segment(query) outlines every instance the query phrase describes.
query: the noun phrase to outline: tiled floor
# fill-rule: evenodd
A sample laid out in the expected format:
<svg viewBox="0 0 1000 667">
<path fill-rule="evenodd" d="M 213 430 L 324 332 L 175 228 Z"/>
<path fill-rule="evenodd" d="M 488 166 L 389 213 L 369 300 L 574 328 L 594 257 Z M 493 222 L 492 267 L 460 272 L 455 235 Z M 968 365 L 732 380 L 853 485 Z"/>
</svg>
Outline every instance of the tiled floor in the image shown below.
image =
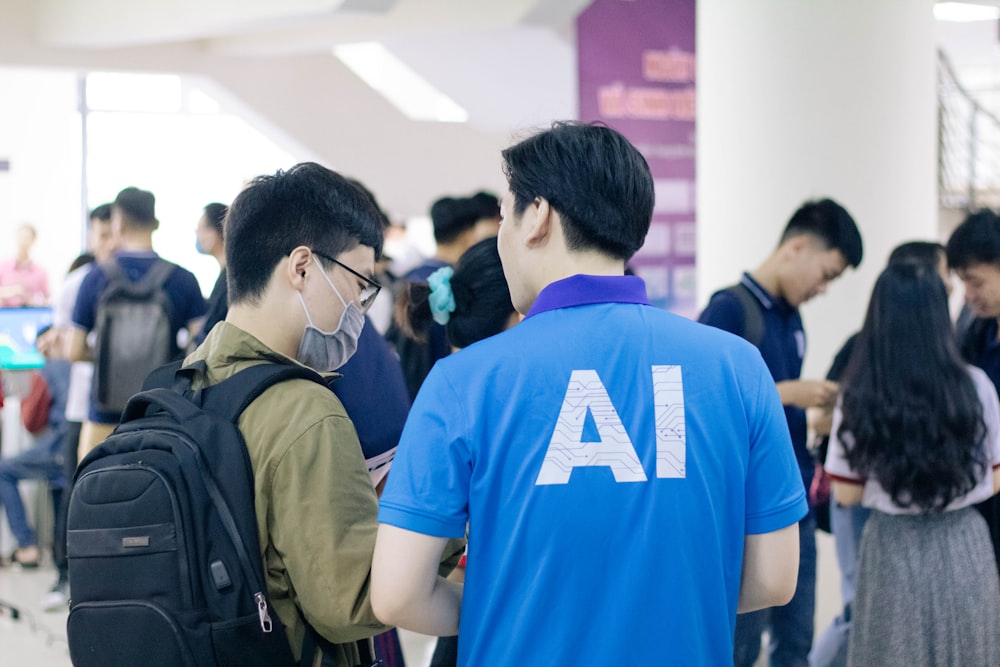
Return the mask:
<svg viewBox="0 0 1000 667">
<path fill-rule="evenodd" d="M 0 603 L 7 603 L 19 608 L 21 618 L 15 619 L 0 606 L 0 666 L 5 667 L 65 667 L 70 665 L 65 633 L 67 611 L 43 612 L 40 606 L 41 600 L 55 581 L 54 569 L 43 567 L 36 570 L 23 570 L 17 567 L 0 567 Z M 816 623 L 817 631 L 822 630 L 839 611 L 839 581 L 831 537 L 821 532 L 817 536 L 820 574 L 817 591 L 817 606 Z M 400 635 L 407 667 L 427 667 L 434 644 L 433 638 L 402 631 Z"/>
<path fill-rule="evenodd" d="M 44 566 L 36 570 L 26 570 L 15 566 L 0 568 L 0 666 L 5 667 L 67 667 L 71 665 L 66 640 L 66 624 L 68 610 L 64 609 L 57 612 L 43 612 L 39 603 L 55 582 L 56 576 L 53 568 Z M 427 667 L 433 650 L 435 639 L 414 633 L 403 631 L 399 635 L 408 667 Z M 14 619 L 9 608 L 6 604 L 17 609 L 19 617 Z"/>
<path fill-rule="evenodd" d="M 35 570 L 23 570 L 16 566 L 0 568 L 0 663 L 5 667 L 65 667 L 71 665 L 68 653 L 65 628 L 68 612 L 64 609 L 57 612 L 43 612 L 39 603 L 57 579 L 54 570 L 46 566 Z M 20 617 L 15 619 L 5 604 L 17 608 Z"/>
</svg>

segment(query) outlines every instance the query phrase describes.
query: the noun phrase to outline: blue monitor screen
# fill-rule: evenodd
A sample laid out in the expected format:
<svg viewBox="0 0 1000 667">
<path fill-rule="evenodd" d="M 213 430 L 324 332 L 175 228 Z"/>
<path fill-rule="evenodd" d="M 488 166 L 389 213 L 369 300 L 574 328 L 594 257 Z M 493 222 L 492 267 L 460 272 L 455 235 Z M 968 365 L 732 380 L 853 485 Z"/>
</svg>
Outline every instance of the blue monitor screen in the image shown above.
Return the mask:
<svg viewBox="0 0 1000 667">
<path fill-rule="evenodd" d="M 13 370 L 39 368 L 44 365 L 44 358 L 38 351 L 35 345 L 37 333 L 43 328 L 52 324 L 52 307 L 23 307 L 21 308 L 0 308 L 0 369 Z"/>
</svg>

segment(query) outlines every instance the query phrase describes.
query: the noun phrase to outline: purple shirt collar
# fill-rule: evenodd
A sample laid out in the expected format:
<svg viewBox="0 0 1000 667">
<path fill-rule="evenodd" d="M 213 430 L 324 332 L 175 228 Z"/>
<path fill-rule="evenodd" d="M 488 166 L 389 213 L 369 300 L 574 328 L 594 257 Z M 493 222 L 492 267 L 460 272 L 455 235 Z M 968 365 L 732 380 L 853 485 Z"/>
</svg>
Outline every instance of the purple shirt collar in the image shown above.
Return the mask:
<svg viewBox="0 0 1000 667">
<path fill-rule="evenodd" d="M 625 303 L 650 305 L 647 296 L 644 281 L 636 276 L 599 276 L 578 274 L 552 283 L 543 288 L 525 318 L 550 310 L 603 303 Z"/>
</svg>

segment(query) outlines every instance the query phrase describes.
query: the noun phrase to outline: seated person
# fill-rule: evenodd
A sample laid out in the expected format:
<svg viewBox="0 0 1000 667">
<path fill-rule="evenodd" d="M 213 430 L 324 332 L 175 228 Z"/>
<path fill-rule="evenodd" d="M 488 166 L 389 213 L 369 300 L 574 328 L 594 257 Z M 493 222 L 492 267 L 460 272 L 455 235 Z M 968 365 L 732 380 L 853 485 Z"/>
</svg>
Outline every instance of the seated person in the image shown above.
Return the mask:
<svg viewBox="0 0 1000 667">
<path fill-rule="evenodd" d="M 18 483 L 25 479 L 45 479 L 53 491 L 53 507 L 58 507 L 60 494 L 66 483 L 63 459 L 64 442 L 67 431 L 65 407 L 71 365 L 67 360 L 47 358 L 45 366 L 32 374 L 30 392 L 21 402 L 22 422 L 34 441 L 29 448 L 13 456 L 0 459 L 0 503 L 5 511 L 12 532 L 19 546 L 11 555 L 11 560 L 28 568 L 37 567 L 40 559 L 36 533 L 28 524 L 23 501 L 18 489 Z M 57 535 L 61 526 L 55 526 Z M 42 347 L 43 355 L 48 351 Z"/>
</svg>

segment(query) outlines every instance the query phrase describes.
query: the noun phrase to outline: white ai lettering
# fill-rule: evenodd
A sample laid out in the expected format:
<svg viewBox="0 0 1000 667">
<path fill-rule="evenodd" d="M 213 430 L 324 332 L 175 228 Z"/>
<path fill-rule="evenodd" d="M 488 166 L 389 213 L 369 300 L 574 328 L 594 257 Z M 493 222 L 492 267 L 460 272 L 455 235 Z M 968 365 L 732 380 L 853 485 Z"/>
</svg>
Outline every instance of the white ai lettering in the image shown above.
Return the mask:
<svg viewBox="0 0 1000 667">
<path fill-rule="evenodd" d="M 577 370 L 572 372 L 563 403 L 543 463 L 536 480 L 536 485 L 568 484 L 574 467 L 609 467 L 617 483 L 647 481 L 647 477 L 634 447 L 602 381 L 595 370 Z M 685 431 L 683 391 L 680 366 L 652 366 L 656 449 L 656 478 L 685 478 Z M 595 442 L 583 442 L 584 425 L 588 410 L 593 417 L 600 439 Z"/>
<path fill-rule="evenodd" d="M 686 474 L 686 440 L 684 398 L 680 366 L 652 366 L 654 401 L 654 413 L 656 425 L 656 478 L 684 478 Z"/>
</svg>

